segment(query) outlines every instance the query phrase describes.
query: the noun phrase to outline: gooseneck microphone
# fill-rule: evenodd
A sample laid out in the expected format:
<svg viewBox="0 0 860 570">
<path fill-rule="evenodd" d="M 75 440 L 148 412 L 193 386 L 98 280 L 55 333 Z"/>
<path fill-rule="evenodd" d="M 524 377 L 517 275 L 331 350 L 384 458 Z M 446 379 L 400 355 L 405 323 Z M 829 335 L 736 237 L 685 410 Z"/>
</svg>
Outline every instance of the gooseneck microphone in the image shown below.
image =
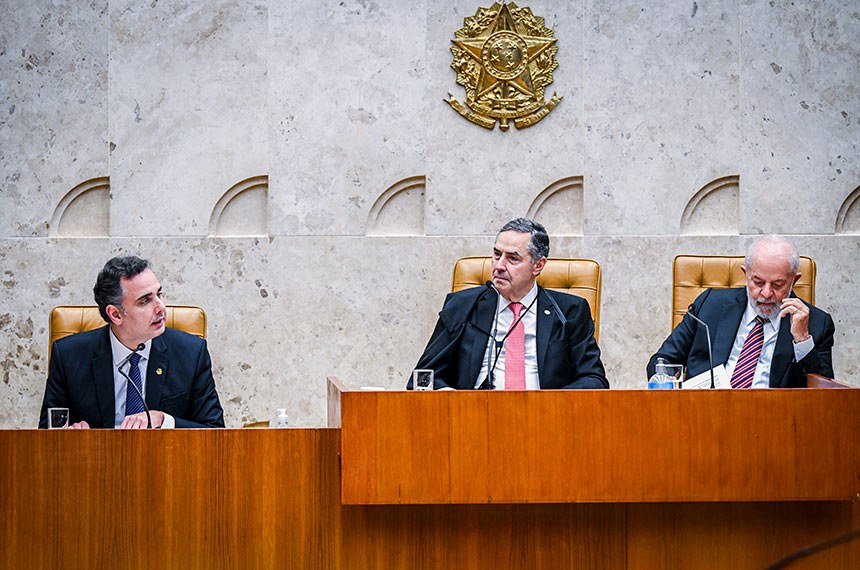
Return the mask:
<svg viewBox="0 0 860 570">
<path fill-rule="evenodd" d="M 145 348 L 145 343 L 140 343 L 126 358 L 122 360 L 118 366 L 119 373 L 127 380 L 127 386 L 132 386 L 140 397 L 147 417 L 147 429 L 151 429 L 151 419 L 150 412 L 146 403 L 144 395 L 134 382 L 130 378 L 127 373 L 123 371 L 123 367 L 129 362 L 132 356 Z"/>
<path fill-rule="evenodd" d="M 713 368 L 714 368 L 711 338 L 708 325 L 695 314 L 694 309 L 694 304 L 690 304 L 687 310 L 687 315 L 691 316 L 696 322 L 704 327 L 706 332 L 708 350 L 710 373 L 710 388 L 715 389 L 715 384 Z"/>
<path fill-rule="evenodd" d="M 494 370 L 501 348 L 501 342 L 496 340 L 499 314 L 497 308 L 494 314 L 493 326 L 491 334 L 491 338 L 494 344 L 494 350 L 489 350 L 487 356 L 488 361 L 487 366 L 488 371 L 487 376 L 478 389 L 484 389 L 495 390 Z M 500 293 L 491 280 L 487 280 L 485 286 L 489 289 L 494 291 L 497 295 L 497 300 Z M 495 360 L 493 357 L 495 352 Z"/>
</svg>

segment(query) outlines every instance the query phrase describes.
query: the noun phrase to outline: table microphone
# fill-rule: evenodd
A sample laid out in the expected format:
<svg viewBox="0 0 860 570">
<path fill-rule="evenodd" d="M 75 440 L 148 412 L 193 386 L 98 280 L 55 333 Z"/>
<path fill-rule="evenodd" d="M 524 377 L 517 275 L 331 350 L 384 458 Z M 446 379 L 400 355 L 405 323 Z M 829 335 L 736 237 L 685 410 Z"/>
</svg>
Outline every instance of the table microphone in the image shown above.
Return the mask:
<svg viewBox="0 0 860 570">
<path fill-rule="evenodd" d="M 709 329 L 708 325 L 694 313 L 694 303 L 688 306 L 687 315 L 691 316 L 694 320 L 705 328 L 707 340 L 711 383 L 710 388 L 715 390 L 715 384 L 713 368 L 714 368 L 711 340 Z"/>
<path fill-rule="evenodd" d="M 140 397 L 147 417 L 147 429 L 151 429 L 151 421 L 150 412 L 146 403 L 145 398 L 142 392 L 130 378 L 122 369 L 129 361 L 132 355 L 144 349 L 146 344 L 141 343 L 119 364 L 118 369 L 120 373 L 127 381 L 127 385 L 131 385 Z"/>
</svg>

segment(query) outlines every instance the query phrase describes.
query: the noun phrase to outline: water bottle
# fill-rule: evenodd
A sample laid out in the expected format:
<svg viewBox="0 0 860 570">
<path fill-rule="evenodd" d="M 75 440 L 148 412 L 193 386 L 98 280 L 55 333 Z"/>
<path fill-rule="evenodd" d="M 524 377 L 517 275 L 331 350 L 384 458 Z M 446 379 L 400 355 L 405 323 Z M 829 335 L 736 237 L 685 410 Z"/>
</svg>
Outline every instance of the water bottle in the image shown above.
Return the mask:
<svg viewBox="0 0 860 570">
<path fill-rule="evenodd" d="M 277 408 L 276 425 L 277 428 L 288 428 L 288 416 L 285 408 Z"/>
<path fill-rule="evenodd" d="M 673 389 L 675 386 L 675 378 L 667 372 L 667 363 L 664 358 L 658 357 L 655 369 L 655 374 L 651 376 L 648 382 L 648 389 Z"/>
</svg>

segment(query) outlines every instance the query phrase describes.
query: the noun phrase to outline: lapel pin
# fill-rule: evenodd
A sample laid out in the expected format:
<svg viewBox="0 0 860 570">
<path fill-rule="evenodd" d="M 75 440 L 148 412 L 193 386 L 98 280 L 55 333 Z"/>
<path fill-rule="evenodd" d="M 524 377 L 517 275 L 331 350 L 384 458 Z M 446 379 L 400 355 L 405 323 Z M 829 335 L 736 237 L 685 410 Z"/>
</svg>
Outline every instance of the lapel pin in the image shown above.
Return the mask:
<svg viewBox="0 0 860 570">
<path fill-rule="evenodd" d="M 164 373 L 163 372 L 162 368 L 157 368 L 156 371 L 156 375 L 160 376 Z"/>
<path fill-rule="evenodd" d="M 544 312 L 544 314 L 548 316 L 550 315 L 550 311 L 547 309 L 545 309 Z"/>
</svg>

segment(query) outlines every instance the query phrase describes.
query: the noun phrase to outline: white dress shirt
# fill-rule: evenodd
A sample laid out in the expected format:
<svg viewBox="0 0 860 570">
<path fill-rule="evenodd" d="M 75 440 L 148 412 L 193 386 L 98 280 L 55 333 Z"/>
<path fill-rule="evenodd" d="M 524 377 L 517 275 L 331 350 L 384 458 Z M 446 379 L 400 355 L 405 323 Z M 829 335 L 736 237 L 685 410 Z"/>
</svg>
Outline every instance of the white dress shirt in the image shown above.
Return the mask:
<svg viewBox="0 0 860 570">
<path fill-rule="evenodd" d="M 536 282 L 530 291 L 519 302 L 524 305 L 522 312 L 522 320 L 525 330 L 525 389 L 540 389 L 540 383 L 538 375 L 536 337 L 537 313 L 536 302 L 538 288 Z M 487 343 L 481 369 L 475 384 L 476 388 L 480 386 L 487 377 L 488 370 L 491 360 L 495 365 L 494 371 L 495 389 L 506 389 L 505 378 L 505 356 L 506 348 L 503 346 L 496 362 L 494 343 L 491 336 Z M 494 319 L 496 340 L 501 342 L 514 322 L 514 312 L 509 308 L 510 302 L 502 296 L 498 295 L 496 315 Z"/>
<path fill-rule="evenodd" d="M 127 391 L 135 388 L 128 388 L 128 382 L 119 370 L 119 364 L 133 352 L 119 341 L 111 329 L 108 330 L 111 344 L 113 363 L 113 372 L 115 399 L 115 428 L 119 428 L 126 415 Z M 141 392 L 146 395 L 146 383 L 148 364 L 152 340 L 150 339 L 145 344 L 144 349 L 137 352 L 141 357 L 138 366 L 141 376 Z M 169 429 L 175 427 L 175 418 L 165 413 L 162 429 Z M 124 372 L 130 376 L 131 363 L 127 362 L 124 366 Z"/>
<path fill-rule="evenodd" d="M 774 349 L 777 341 L 781 319 L 777 310 L 770 318 L 765 320 L 763 327 L 764 338 L 760 356 L 755 371 L 751 388 L 769 388 L 770 372 Z M 745 341 L 755 322 L 756 313 L 749 299 L 740 325 L 726 367 L 727 376 L 731 378 Z M 801 361 L 814 347 L 814 340 L 810 337 L 804 341 L 793 344 L 796 361 Z"/>
</svg>

